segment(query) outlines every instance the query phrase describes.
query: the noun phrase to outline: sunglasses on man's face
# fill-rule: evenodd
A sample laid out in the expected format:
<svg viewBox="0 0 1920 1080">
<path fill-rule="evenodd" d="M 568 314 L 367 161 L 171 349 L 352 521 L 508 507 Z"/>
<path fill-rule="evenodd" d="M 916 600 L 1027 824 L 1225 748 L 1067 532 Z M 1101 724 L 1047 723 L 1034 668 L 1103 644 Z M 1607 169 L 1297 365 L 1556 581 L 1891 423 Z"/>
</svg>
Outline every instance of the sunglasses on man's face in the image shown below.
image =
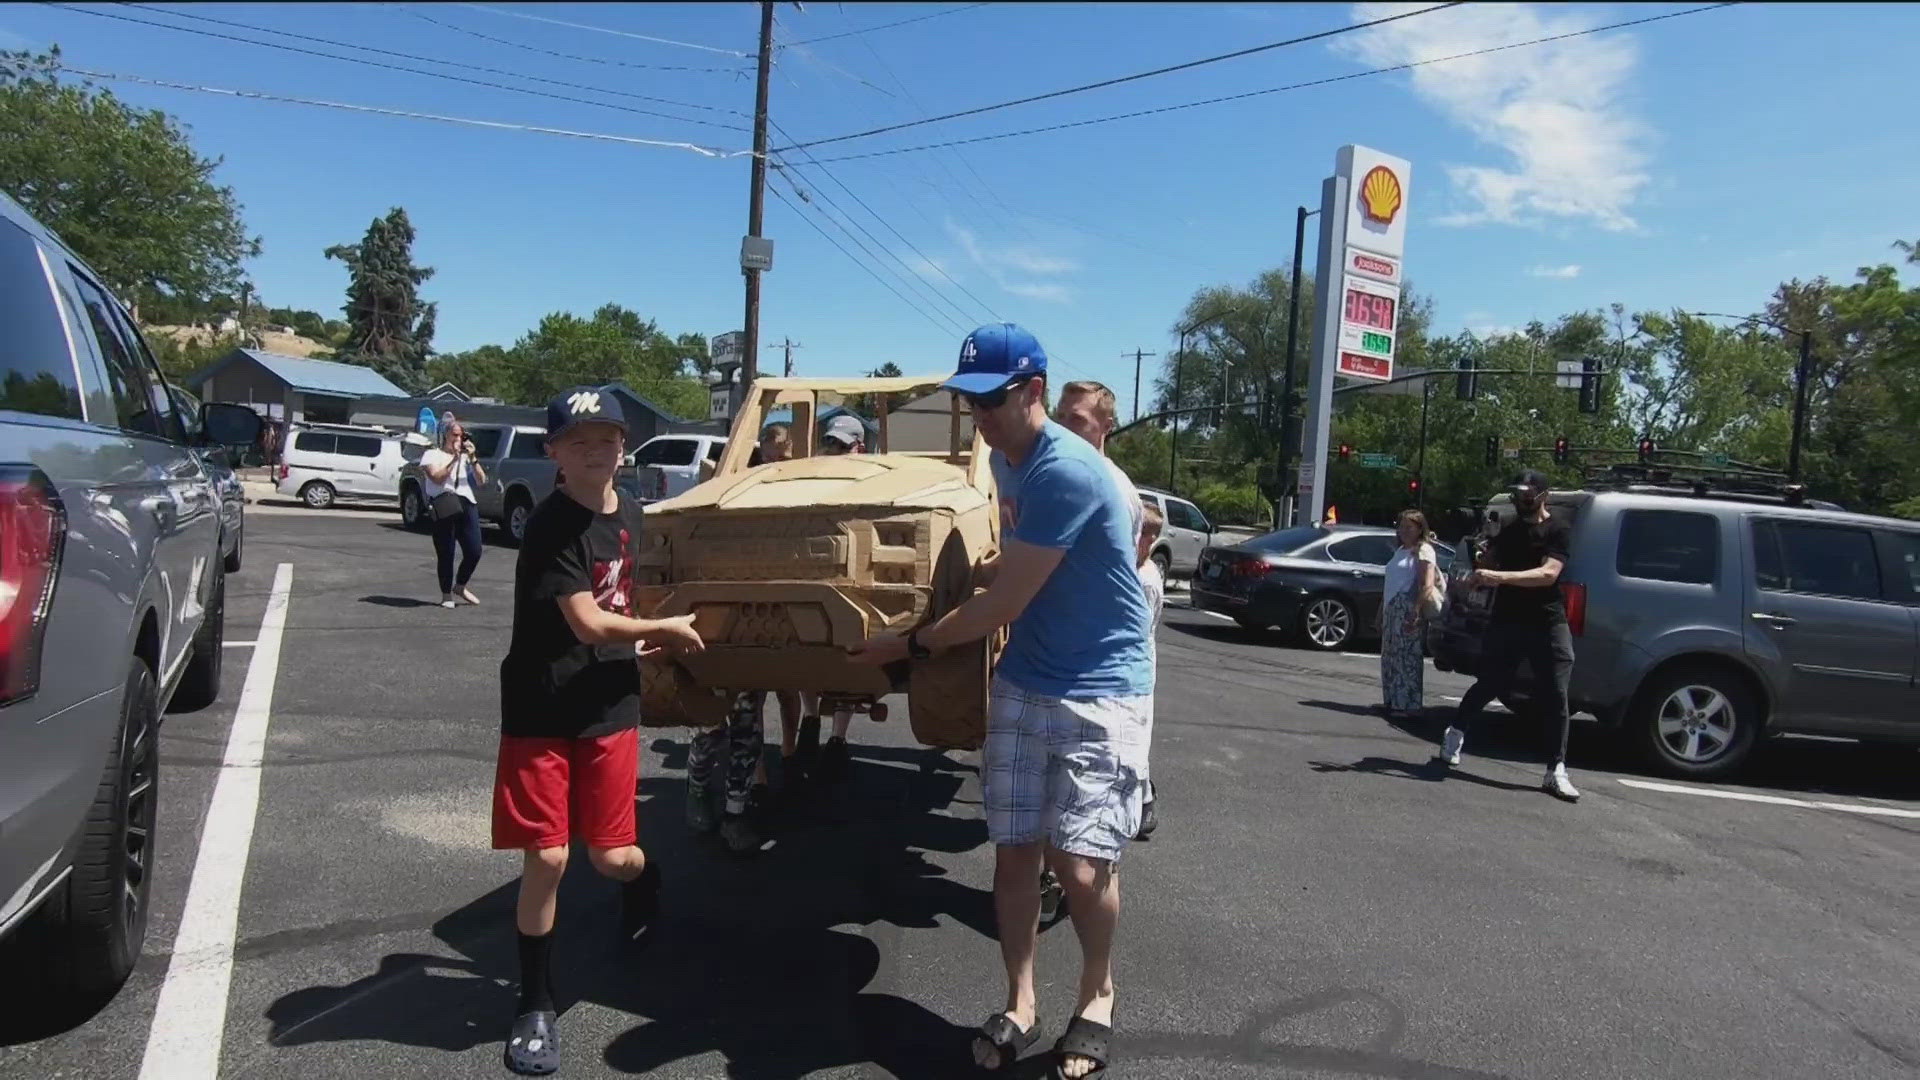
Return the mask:
<svg viewBox="0 0 1920 1080">
<path fill-rule="evenodd" d="M 962 394 L 962 398 L 973 410 L 996 410 L 1004 406 L 1013 391 L 1025 385 L 1027 380 L 1021 378 L 998 389 L 982 394 Z"/>
</svg>

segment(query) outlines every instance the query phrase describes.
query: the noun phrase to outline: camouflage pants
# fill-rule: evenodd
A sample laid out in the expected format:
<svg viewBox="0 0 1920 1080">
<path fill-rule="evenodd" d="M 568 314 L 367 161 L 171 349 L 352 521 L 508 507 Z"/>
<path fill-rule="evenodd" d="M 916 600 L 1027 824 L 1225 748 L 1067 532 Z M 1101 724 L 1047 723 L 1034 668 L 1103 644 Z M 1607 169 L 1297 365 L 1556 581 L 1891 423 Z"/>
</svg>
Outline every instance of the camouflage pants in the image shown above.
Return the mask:
<svg viewBox="0 0 1920 1080">
<path fill-rule="evenodd" d="M 724 747 L 726 761 L 726 808 L 729 813 L 743 813 L 747 808 L 756 770 L 760 763 L 764 741 L 763 711 L 766 698 L 765 691 L 748 691 L 736 695 L 726 724 L 696 734 L 690 746 L 688 765 L 689 782 L 697 788 L 708 788 Z"/>
</svg>

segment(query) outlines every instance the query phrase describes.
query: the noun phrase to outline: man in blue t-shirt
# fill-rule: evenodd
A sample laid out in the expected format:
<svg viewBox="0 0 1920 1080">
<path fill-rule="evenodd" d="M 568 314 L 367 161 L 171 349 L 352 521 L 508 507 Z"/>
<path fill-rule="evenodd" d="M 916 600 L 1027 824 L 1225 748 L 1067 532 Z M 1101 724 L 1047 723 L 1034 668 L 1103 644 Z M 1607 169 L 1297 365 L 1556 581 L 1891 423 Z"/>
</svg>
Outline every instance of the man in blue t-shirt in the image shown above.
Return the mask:
<svg viewBox="0 0 1920 1080">
<path fill-rule="evenodd" d="M 1046 416 L 1046 355 L 1031 333 L 1006 322 L 977 328 L 962 344 L 958 373 L 942 385 L 967 401 L 976 428 L 990 448 L 1001 516 L 1003 553 L 988 569 L 988 590 L 910 635 L 878 634 L 854 651 L 869 663 L 922 659 L 1010 626 L 1010 637 L 992 682 L 980 773 L 989 835 L 996 846 L 995 903 L 1008 982 L 1007 1006 L 982 1025 L 973 1050 L 977 1064 L 992 1069 L 1009 1062 L 1038 1038 L 1034 974 L 1042 865 L 1051 866 L 1063 884 L 1084 956 L 1075 1015 L 1054 1050 L 1060 1074 L 1075 1079 L 1105 1066 L 1113 1005 L 1111 954 L 1120 897 L 1112 866 L 1140 826 L 1144 769 L 1154 692 L 1150 615 L 1136 567 L 1132 509 L 1096 448 Z"/>
</svg>

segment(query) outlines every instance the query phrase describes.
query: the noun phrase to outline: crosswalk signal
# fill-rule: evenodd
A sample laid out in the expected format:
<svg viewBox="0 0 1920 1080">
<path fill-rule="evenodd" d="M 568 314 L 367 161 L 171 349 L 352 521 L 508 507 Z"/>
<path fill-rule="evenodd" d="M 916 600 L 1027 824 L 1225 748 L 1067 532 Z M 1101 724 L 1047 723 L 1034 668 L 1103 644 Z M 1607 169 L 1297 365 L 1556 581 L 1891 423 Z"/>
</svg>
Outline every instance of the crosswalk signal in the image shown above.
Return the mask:
<svg viewBox="0 0 1920 1080">
<path fill-rule="evenodd" d="M 1556 438 L 1553 450 L 1554 461 L 1558 464 L 1566 464 L 1570 451 L 1570 442 L 1565 436 Z"/>
<path fill-rule="evenodd" d="M 1337 449 L 1337 456 L 1340 461 L 1348 461 L 1352 453 L 1352 448 L 1350 444 L 1340 443 Z"/>
<path fill-rule="evenodd" d="M 1638 444 L 1638 457 L 1640 462 L 1645 463 L 1649 462 L 1656 450 L 1656 443 L 1650 438 L 1642 438 Z"/>
<path fill-rule="evenodd" d="M 1488 468 L 1498 467 L 1501 450 L 1500 439 L 1498 435 L 1489 435 L 1486 439 L 1486 464 Z"/>
</svg>

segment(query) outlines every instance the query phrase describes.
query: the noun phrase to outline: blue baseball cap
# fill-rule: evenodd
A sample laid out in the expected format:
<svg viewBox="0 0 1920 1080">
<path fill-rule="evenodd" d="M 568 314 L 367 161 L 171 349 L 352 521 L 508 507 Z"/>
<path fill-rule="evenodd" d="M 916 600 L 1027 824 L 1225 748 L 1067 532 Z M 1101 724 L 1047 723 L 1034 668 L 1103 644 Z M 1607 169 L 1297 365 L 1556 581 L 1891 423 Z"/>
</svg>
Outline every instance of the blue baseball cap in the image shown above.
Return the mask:
<svg viewBox="0 0 1920 1080">
<path fill-rule="evenodd" d="M 568 389 L 551 399 L 547 407 L 546 431 L 548 440 L 556 438 L 567 430 L 582 423 L 597 422 L 616 425 L 624 432 L 629 431 L 621 399 L 604 387 L 577 386 Z"/>
<path fill-rule="evenodd" d="M 1034 375 L 1045 375 L 1048 357 L 1033 334 L 1013 322 L 982 325 L 968 335 L 961 347 L 957 372 L 942 384 L 942 389 L 964 394 L 987 394 L 1006 386 L 1015 380 Z"/>
</svg>

